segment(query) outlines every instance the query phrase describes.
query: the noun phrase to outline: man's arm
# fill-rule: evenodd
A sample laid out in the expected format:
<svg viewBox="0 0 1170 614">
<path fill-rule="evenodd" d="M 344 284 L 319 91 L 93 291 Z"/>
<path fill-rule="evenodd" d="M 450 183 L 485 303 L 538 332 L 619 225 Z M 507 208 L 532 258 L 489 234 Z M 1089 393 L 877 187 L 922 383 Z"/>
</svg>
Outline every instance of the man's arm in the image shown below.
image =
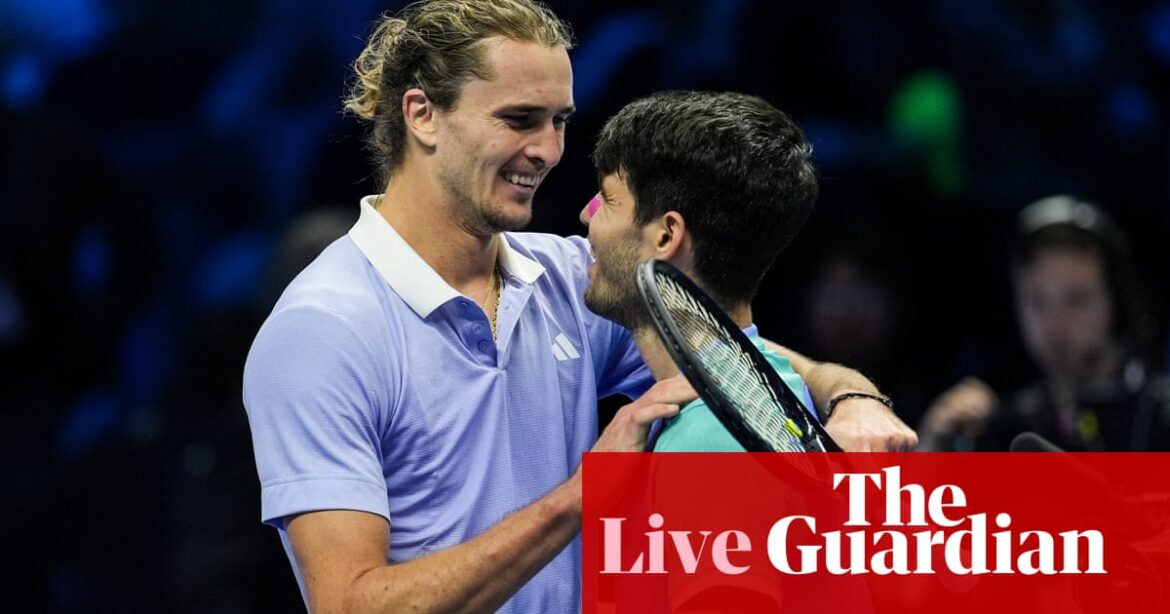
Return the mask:
<svg viewBox="0 0 1170 614">
<path fill-rule="evenodd" d="M 406 563 L 388 564 L 390 527 L 380 515 L 350 511 L 322 511 L 303 514 L 290 518 L 287 528 L 312 612 L 333 612 L 462 611 L 475 612 L 496 610 L 573 539 L 580 529 L 581 505 L 581 468 L 566 481 L 530 505 L 514 513 L 480 535 L 460 545 Z M 677 414 L 679 405 L 697 397 L 685 379 L 677 377 L 658 383 L 639 399 L 621 408 L 591 451 L 639 451 L 644 447 L 649 425 L 657 419 Z"/>
<path fill-rule="evenodd" d="M 863 397 L 850 397 L 839 401 L 825 424 L 826 430 L 845 451 L 904 451 L 913 449 L 917 445 L 918 439 L 914 431 L 898 418 L 890 408 L 876 400 Z M 855 370 L 833 363 L 816 362 L 792 350 L 765 339 L 766 347 L 788 359 L 794 369 L 807 384 L 817 407 L 826 412 L 833 397 L 850 392 L 857 392 L 880 395 L 878 388 L 867 378 Z"/>
<path fill-rule="evenodd" d="M 405 563 L 388 565 L 385 558 L 389 548 L 389 525 L 383 517 L 363 512 L 347 511 L 321 511 L 299 515 L 288 521 L 288 534 L 304 581 L 311 612 L 491 611 L 499 607 L 567 544 L 579 531 L 580 512 L 579 493 L 575 499 L 573 490 L 580 487 L 568 481 L 538 501 L 504 519 L 488 531 L 463 544 Z"/>
</svg>

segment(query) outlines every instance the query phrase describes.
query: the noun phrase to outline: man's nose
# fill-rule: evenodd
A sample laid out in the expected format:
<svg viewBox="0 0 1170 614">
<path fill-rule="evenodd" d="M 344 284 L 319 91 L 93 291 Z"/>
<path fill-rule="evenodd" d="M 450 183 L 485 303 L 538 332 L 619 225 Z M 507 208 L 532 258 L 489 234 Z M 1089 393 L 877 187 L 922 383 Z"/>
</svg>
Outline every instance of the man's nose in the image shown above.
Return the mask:
<svg viewBox="0 0 1170 614">
<path fill-rule="evenodd" d="M 538 132 L 534 134 L 525 151 L 525 155 L 537 165 L 539 169 L 550 168 L 558 164 L 561 158 L 564 146 L 563 135 L 554 123 L 550 121 L 542 125 Z"/>
</svg>

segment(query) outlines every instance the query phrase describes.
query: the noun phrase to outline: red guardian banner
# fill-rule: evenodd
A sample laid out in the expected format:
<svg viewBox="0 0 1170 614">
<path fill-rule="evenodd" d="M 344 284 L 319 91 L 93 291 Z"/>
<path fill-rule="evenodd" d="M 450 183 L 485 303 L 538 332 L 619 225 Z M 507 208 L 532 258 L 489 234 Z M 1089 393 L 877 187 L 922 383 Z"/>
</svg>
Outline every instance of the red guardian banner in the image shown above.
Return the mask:
<svg viewBox="0 0 1170 614">
<path fill-rule="evenodd" d="M 590 454 L 584 459 L 584 613 L 732 612 L 953 613 L 1059 612 L 1063 613 L 1170 612 L 1170 454 L 1073 454 L 1069 453 L 935 454 Z"/>
</svg>

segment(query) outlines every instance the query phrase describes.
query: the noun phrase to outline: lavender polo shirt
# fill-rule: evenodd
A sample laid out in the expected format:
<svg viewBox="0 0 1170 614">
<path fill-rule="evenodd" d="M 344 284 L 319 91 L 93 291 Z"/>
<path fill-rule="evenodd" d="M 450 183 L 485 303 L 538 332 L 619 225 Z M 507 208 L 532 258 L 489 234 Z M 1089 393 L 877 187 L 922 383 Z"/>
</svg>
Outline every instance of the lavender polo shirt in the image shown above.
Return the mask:
<svg viewBox="0 0 1170 614">
<path fill-rule="evenodd" d="M 262 489 L 262 520 L 278 528 L 288 554 L 293 557 L 282 519 L 292 514 L 329 509 L 361 510 L 387 518 L 390 524 L 390 562 L 407 561 L 465 541 L 550 491 L 569 476 L 597 436 L 597 397 L 619 392 L 636 397 L 653 382 L 626 330 L 586 310 L 582 299 L 590 256 L 586 240 L 531 233 L 506 233 L 499 253 L 504 282 L 497 315 L 498 341 L 494 341 L 484 311 L 445 283 L 372 207 L 370 197 L 362 200 L 360 219 L 348 234 L 327 247 L 287 288 L 255 338 L 244 371 L 244 394 Z M 523 587 L 500 611 L 521 613 L 578 611 L 580 604 L 579 538 Z"/>
</svg>

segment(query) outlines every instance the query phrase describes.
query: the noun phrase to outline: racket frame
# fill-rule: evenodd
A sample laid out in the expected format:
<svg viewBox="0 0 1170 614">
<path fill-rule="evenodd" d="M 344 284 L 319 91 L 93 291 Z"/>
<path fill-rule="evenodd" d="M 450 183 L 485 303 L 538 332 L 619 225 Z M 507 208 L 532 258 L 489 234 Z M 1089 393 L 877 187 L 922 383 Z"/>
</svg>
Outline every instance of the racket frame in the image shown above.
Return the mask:
<svg viewBox="0 0 1170 614">
<path fill-rule="evenodd" d="M 748 452 L 770 452 L 774 451 L 764 439 L 756 435 L 720 390 L 714 378 L 681 340 L 685 338 L 672 316 L 658 288 L 655 276 L 661 274 L 677 284 L 711 314 L 730 340 L 747 356 L 753 368 L 763 375 L 765 384 L 771 388 L 787 417 L 791 418 L 805 434 L 801 440 L 807 451 L 838 452 L 842 450 L 828 434 L 817 419 L 781 379 L 759 350 L 718 304 L 676 267 L 664 261 L 651 259 L 638 266 L 636 284 L 651 321 L 664 345 L 680 370 L 711 409 L 714 415 Z"/>
</svg>

